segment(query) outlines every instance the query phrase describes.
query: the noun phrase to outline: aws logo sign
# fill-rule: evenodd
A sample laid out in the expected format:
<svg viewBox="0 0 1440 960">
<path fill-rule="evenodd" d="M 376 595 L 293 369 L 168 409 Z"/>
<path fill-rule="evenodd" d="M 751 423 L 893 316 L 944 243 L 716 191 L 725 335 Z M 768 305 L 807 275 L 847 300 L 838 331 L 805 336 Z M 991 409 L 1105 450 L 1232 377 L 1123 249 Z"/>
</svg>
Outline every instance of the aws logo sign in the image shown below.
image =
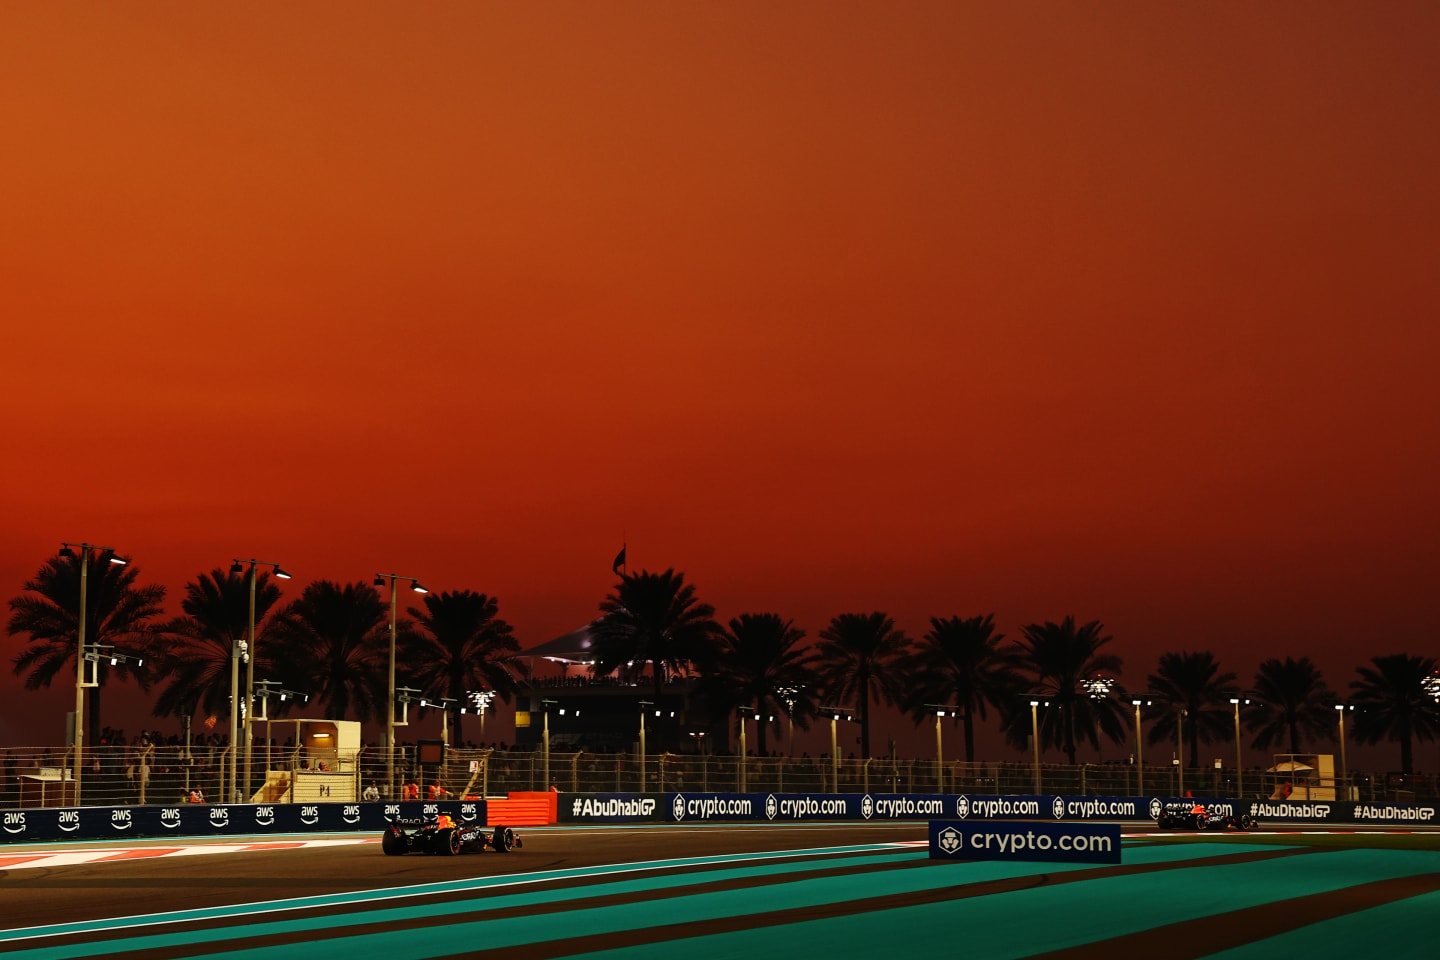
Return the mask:
<svg viewBox="0 0 1440 960">
<path fill-rule="evenodd" d="M 212 807 L 209 812 L 209 819 L 212 826 L 218 829 L 227 829 L 229 826 L 229 811 L 227 807 Z"/>
<path fill-rule="evenodd" d="M 58 816 L 58 825 L 61 830 L 65 832 L 74 832 L 80 829 L 80 810 L 60 810 Z"/>
<path fill-rule="evenodd" d="M 23 834 L 26 830 L 26 821 L 24 812 L 5 812 L 0 822 L 5 832 L 14 835 Z"/>
<path fill-rule="evenodd" d="M 273 806 L 258 806 L 254 809 L 255 821 L 257 825 L 266 827 L 273 826 L 275 822 L 275 811 Z"/>
<path fill-rule="evenodd" d="M 318 805 L 306 805 L 301 807 L 300 814 L 301 822 L 305 825 L 312 826 L 318 823 Z"/>
<path fill-rule="evenodd" d="M 179 808 L 173 807 L 167 807 L 160 810 L 160 821 L 162 826 L 167 829 L 178 829 L 181 825 L 181 816 Z"/>
<path fill-rule="evenodd" d="M 128 830 L 133 826 L 132 811 L 128 809 L 116 809 L 112 811 L 111 822 L 112 828 L 118 831 L 123 831 Z"/>
<path fill-rule="evenodd" d="M 342 811 L 342 818 L 346 824 L 353 825 L 360 822 L 360 806 L 355 804 L 345 805 Z"/>
</svg>

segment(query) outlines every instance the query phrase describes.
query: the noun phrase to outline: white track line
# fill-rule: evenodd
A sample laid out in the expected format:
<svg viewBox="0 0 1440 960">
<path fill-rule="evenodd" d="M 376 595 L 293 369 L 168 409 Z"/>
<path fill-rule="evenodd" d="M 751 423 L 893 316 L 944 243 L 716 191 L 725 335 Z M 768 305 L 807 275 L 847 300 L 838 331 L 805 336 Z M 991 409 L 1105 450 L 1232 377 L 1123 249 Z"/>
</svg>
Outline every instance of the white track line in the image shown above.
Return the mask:
<svg viewBox="0 0 1440 960">
<path fill-rule="evenodd" d="M 172 844 L 129 847 L 108 847 L 47 853 L 34 850 L 8 852 L 0 847 L 0 871 L 68 866 L 112 862 L 133 862 L 150 859 L 229 853 L 240 853 L 348 845 L 379 842 L 375 837 L 269 841 L 241 843 Z"/>
</svg>

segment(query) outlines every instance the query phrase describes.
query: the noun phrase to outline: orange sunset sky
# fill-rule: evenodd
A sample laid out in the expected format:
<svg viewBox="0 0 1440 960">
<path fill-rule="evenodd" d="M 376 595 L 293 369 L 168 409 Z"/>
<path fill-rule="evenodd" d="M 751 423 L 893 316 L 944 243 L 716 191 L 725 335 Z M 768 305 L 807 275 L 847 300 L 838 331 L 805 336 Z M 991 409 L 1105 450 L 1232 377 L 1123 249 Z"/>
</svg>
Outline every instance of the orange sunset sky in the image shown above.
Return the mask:
<svg viewBox="0 0 1440 960">
<path fill-rule="evenodd" d="M 243 556 L 278 560 L 294 573 L 287 600 L 311 580 L 368 581 L 378 570 L 418 577 L 433 589 L 491 592 L 526 648 L 583 625 L 613 584 L 610 559 L 628 541 L 630 569 L 681 569 L 721 617 L 774 609 L 814 636 L 835 613 L 886 610 L 914 637 L 933 616 L 993 614 L 1004 633 L 1069 614 L 1104 623 L 1137 686 L 1166 650 L 1211 649 L 1247 682 L 1262 658 L 1311 655 L 1341 691 L 1372 655 L 1437 653 L 1437 469 L 1440 465 L 1440 4 L 1314 3 L 72 3 L 19 1 L 0 6 L 0 417 L 0 595 L 11 598 L 65 539 L 114 546 L 178 601 L 187 580 Z M 0 743 L 61 743 L 74 686 L 23 694 L 9 666 L 22 641 L 0 638 Z M 161 726 L 111 697 L 106 723 Z M 876 752 L 909 722 L 876 725 Z"/>
</svg>

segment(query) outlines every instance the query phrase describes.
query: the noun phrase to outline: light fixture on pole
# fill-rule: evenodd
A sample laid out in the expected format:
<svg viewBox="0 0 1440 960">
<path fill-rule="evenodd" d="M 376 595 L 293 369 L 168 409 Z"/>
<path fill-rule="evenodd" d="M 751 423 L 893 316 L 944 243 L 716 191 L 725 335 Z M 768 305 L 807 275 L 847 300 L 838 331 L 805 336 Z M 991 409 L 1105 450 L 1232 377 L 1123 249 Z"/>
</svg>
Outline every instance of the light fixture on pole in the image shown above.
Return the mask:
<svg viewBox="0 0 1440 960">
<path fill-rule="evenodd" d="M 1355 710 L 1354 705 L 1342 704 L 1334 705 L 1337 712 L 1341 764 L 1340 782 L 1344 795 L 1337 798 L 1346 801 L 1351 800 L 1348 780 L 1348 771 L 1346 751 L 1345 716 L 1347 711 Z"/>
<path fill-rule="evenodd" d="M 799 692 L 804 686 L 797 684 L 786 684 L 776 688 L 775 693 L 786 705 L 788 724 L 789 742 L 788 755 L 793 757 L 794 739 L 794 707 L 798 699 Z"/>
<path fill-rule="evenodd" d="M 232 640 L 231 655 L 230 711 L 227 790 L 225 796 L 225 803 L 240 803 L 237 782 L 237 768 L 239 753 L 239 715 L 246 709 L 239 695 L 239 665 L 242 659 L 249 664 L 249 651 L 248 642 L 243 635 Z"/>
<path fill-rule="evenodd" d="M 103 644 L 91 643 L 85 653 L 85 659 L 92 665 L 90 679 L 86 684 L 87 688 L 98 685 L 98 665 L 102 662 L 107 661 L 111 667 L 123 663 L 133 663 L 137 666 L 143 665 L 144 658 L 119 653 L 113 644 Z"/>
<path fill-rule="evenodd" d="M 1048 707 L 1048 701 L 1042 701 L 1031 698 L 1030 703 L 1032 718 L 1033 773 L 1033 785 L 1035 795 L 1039 795 L 1041 790 L 1040 745 L 1038 733 L 1038 709 L 1042 704 Z"/>
<path fill-rule="evenodd" d="M 551 699 L 541 699 L 542 717 L 543 763 L 543 781 L 546 790 L 550 783 L 550 739 L 548 723 L 549 709 L 558 702 Z"/>
<path fill-rule="evenodd" d="M 838 781 L 840 765 L 838 753 L 837 725 L 839 720 L 851 721 L 854 717 L 851 708 L 842 706 L 822 706 L 820 711 L 831 714 L 831 739 L 832 775 L 832 792 L 839 793 Z"/>
<path fill-rule="evenodd" d="M 925 704 L 925 708 L 935 712 L 936 760 L 937 792 L 944 793 L 944 778 L 942 738 L 942 718 L 949 716 L 953 717 L 958 716 L 958 707 L 951 705 Z"/>
<path fill-rule="evenodd" d="M 1440 706 L 1440 667 L 1430 673 L 1426 679 L 1422 681 L 1421 686 L 1422 691 Z"/>
<path fill-rule="evenodd" d="M 655 705 L 650 701 L 642 700 L 638 702 L 639 712 L 639 790 L 643 793 L 646 787 L 646 758 L 647 754 L 646 745 L 646 708 Z"/>
<path fill-rule="evenodd" d="M 448 731 L 448 718 L 450 706 L 457 702 L 455 698 L 442 697 L 433 699 L 421 698 L 419 706 L 425 708 L 440 709 L 442 716 L 442 726 L 441 735 L 442 743 L 447 747 L 449 746 Z"/>
<path fill-rule="evenodd" d="M 251 722 L 263 720 L 266 724 L 265 753 L 265 764 L 267 772 L 267 783 L 270 760 L 270 719 L 268 715 L 268 698 L 275 695 L 283 702 L 293 699 L 308 703 L 308 694 L 286 689 L 277 681 L 261 679 L 255 682 L 255 697 L 259 700 L 260 706 L 258 711 L 252 711 L 248 718 Z"/>
<path fill-rule="evenodd" d="M 1177 750 L 1178 792 L 1182 797 L 1185 793 L 1184 780 L 1184 720 L 1188 712 L 1186 708 L 1182 706 L 1177 708 Z"/>
<path fill-rule="evenodd" d="M 83 726 L 84 704 L 84 690 L 91 686 L 98 686 L 98 666 L 94 683 L 87 684 L 85 680 L 88 572 L 89 560 L 92 552 L 98 550 L 111 564 L 124 565 L 129 561 L 114 555 L 112 548 L 94 546 L 88 543 L 63 542 L 58 555 L 72 559 L 76 557 L 75 549 L 79 549 L 80 571 L 80 584 L 77 626 L 76 671 L 76 703 L 73 722 L 73 745 L 74 749 L 73 766 L 73 802 L 76 807 L 81 804 L 84 737 Z"/>
<path fill-rule="evenodd" d="M 485 719 L 487 711 L 496 694 L 493 690 L 467 691 L 467 697 L 480 718 L 480 732 L 479 741 L 483 747 L 484 741 L 484 735 Z M 466 708 L 461 707 L 462 714 L 466 712 Z"/>
<path fill-rule="evenodd" d="M 747 790 L 748 778 L 748 753 L 745 720 L 749 718 L 758 718 L 758 708 L 747 706 L 737 707 L 737 718 L 739 722 L 739 781 L 738 785 L 739 791 L 743 793 Z"/>
<path fill-rule="evenodd" d="M 387 761 L 386 774 L 389 796 L 395 797 L 394 765 L 396 673 L 397 604 L 396 582 L 402 580 L 410 583 L 412 591 L 421 595 L 430 593 L 416 578 L 392 574 L 376 574 L 374 585 L 384 587 L 388 580 L 390 598 L 389 649 L 388 668 L 386 745 Z"/>
<path fill-rule="evenodd" d="M 1242 747 L 1240 721 L 1240 710 L 1242 704 L 1247 705 L 1252 701 L 1246 698 L 1229 698 L 1234 708 L 1234 731 L 1236 746 L 1236 759 L 1237 797 L 1243 798 L 1244 794 L 1243 784 Z"/>
<path fill-rule="evenodd" d="M 82 686 L 87 689 L 100 687 L 100 668 L 103 662 L 115 666 L 121 663 L 133 663 L 137 666 L 143 665 L 144 659 L 119 653 L 113 644 L 90 643 L 84 652 L 83 661 L 87 666 L 88 678 L 84 680 Z"/>
<path fill-rule="evenodd" d="M 1142 706 L 1149 706 L 1152 701 L 1132 698 L 1131 702 L 1134 706 L 1135 716 L 1137 797 L 1144 794 L 1143 777 L 1143 751 L 1141 711 Z"/>
<path fill-rule="evenodd" d="M 1424 693 L 1438 703 L 1440 703 L 1440 669 L 1436 669 L 1429 674 L 1426 679 L 1422 681 L 1421 686 Z"/>
<path fill-rule="evenodd" d="M 231 574 L 246 574 L 248 582 L 248 618 L 247 623 L 248 653 L 246 671 L 246 690 L 244 704 L 244 767 L 243 778 L 245 796 L 252 792 L 252 767 L 253 737 L 252 716 L 254 712 L 254 675 L 257 655 L 256 632 L 256 566 L 260 565 L 272 567 L 277 579 L 291 579 L 291 575 L 276 562 L 253 559 L 244 560 L 232 558 Z"/>
</svg>

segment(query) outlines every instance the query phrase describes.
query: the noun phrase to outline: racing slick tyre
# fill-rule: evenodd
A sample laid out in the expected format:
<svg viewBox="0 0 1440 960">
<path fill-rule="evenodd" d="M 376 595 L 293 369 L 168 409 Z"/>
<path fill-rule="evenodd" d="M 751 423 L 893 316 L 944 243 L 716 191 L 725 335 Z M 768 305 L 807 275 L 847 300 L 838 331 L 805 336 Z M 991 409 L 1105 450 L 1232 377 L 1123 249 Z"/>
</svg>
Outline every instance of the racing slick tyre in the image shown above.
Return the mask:
<svg viewBox="0 0 1440 960">
<path fill-rule="evenodd" d="M 1248 813 L 1243 813 L 1238 819 L 1237 824 L 1240 830 L 1248 831 L 1254 828 L 1255 824 L 1253 816 Z"/>
<path fill-rule="evenodd" d="M 407 844 L 403 835 L 394 829 L 385 831 L 382 837 L 382 850 L 386 855 L 393 856 L 402 855 L 407 852 Z"/>
<path fill-rule="evenodd" d="M 496 827 L 490 844 L 494 851 L 500 853 L 510 852 L 516 844 L 513 830 L 507 826 Z"/>
<path fill-rule="evenodd" d="M 451 856 L 459 854 L 461 850 L 461 839 L 457 830 L 451 829 L 446 829 L 437 832 L 432 842 L 434 849 L 442 855 Z"/>
<path fill-rule="evenodd" d="M 1202 816 L 1197 816 L 1194 821 L 1194 829 L 1198 831 L 1203 831 L 1207 829 L 1208 825 L 1207 817 Z"/>
</svg>

